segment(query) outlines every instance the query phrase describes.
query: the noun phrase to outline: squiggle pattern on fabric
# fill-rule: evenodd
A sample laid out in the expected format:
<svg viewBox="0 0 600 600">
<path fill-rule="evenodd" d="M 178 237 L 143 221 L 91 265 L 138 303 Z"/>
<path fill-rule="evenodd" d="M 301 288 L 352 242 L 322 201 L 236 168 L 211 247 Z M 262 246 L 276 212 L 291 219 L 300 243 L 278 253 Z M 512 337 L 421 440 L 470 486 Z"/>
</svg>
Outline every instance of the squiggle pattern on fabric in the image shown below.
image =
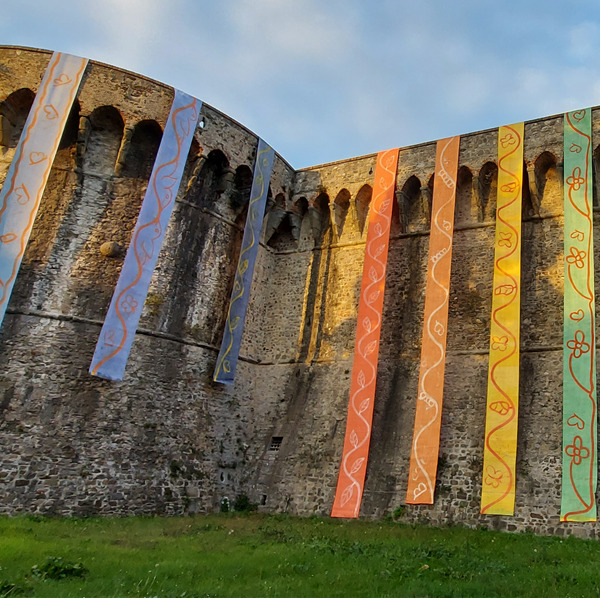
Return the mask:
<svg viewBox="0 0 600 600">
<path fill-rule="evenodd" d="M 597 511 L 595 500 L 597 481 L 597 427 L 595 312 L 593 236 L 591 155 L 592 151 L 591 128 L 591 109 L 567 112 L 564 122 L 564 287 L 563 364 L 563 431 L 561 521 L 596 521 Z"/>
<path fill-rule="evenodd" d="M 251 191 L 251 195 L 238 263 L 221 346 L 214 374 L 214 381 L 227 384 L 232 384 L 234 380 L 249 299 L 251 286 L 259 245 L 259 238 L 265 210 L 269 184 L 274 158 L 274 150 L 259 138 L 257 154 Z"/>
<path fill-rule="evenodd" d="M 88 61 L 82 58 L 66 54 L 53 53 L 30 111 L 0 195 L 0 325 L 3 320 L 6 310 L 48 179 L 63 131 Z"/>
<path fill-rule="evenodd" d="M 191 96 L 176 90 L 172 106 L 150 178 L 150 182 L 143 201 L 119 279 L 112 298 L 90 367 L 90 374 L 113 380 L 121 380 L 123 375 L 152 276 L 181 181 L 182 174 L 198 119 L 201 103 Z"/>
<path fill-rule="evenodd" d="M 446 341 L 455 202 L 456 192 L 456 179 L 460 138 L 454 137 L 438 141 L 436 153 L 436 166 L 432 207 L 432 221 L 429 246 L 429 260 L 426 290 L 419 382 L 406 502 L 410 504 L 433 504 L 439 448 L 446 351 Z"/>
<path fill-rule="evenodd" d="M 373 195 L 370 212 L 358 314 L 356 338 L 348 414 L 342 459 L 331 516 L 357 518 L 359 513 L 363 492 L 371 433 L 380 335 L 391 218 L 399 150 L 395 149 L 378 153 Z"/>
<path fill-rule="evenodd" d="M 501 127 L 498 132 L 498 181 L 491 331 L 490 340 L 486 419 L 481 508 L 481 514 L 513 515 L 514 511 L 519 379 L 521 214 L 522 206 L 523 143 L 524 123 Z"/>
</svg>

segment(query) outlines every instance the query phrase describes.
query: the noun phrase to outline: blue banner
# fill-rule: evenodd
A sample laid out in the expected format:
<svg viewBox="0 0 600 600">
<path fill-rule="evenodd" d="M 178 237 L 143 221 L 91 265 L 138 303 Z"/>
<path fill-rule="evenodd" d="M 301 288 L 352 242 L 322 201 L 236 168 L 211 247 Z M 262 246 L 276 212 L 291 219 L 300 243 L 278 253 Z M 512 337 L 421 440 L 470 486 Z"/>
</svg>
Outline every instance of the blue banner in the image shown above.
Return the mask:
<svg viewBox="0 0 600 600">
<path fill-rule="evenodd" d="M 265 210 L 268 190 L 274 159 L 274 150 L 261 139 L 259 139 L 250 200 L 239 259 L 235 275 L 234 283 L 222 342 L 214 374 L 214 381 L 227 384 L 232 384 L 234 380 L 244 326 L 250 291 L 259 245 L 259 238 Z"/>
<path fill-rule="evenodd" d="M 164 238 L 168 222 L 172 212 L 201 107 L 200 101 L 176 89 L 175 95 L 150 178 L 119 279 L 112 298 L 90 367 L 90 374 L 113 380 L 122 380 L 129 354 L 149 288 L 150 282 Z"/>
</svg>

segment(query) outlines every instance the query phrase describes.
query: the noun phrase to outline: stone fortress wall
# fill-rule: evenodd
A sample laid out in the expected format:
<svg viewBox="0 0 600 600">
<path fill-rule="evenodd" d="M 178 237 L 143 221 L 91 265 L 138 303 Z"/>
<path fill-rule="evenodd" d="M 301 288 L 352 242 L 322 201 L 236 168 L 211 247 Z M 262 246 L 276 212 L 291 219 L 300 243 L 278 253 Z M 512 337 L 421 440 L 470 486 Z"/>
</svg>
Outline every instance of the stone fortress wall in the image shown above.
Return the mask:
<svg viewBox="0 0 600 600">
<path fill-rule="evenodd" d="M 122 383 L 88 376 L 89 363 L 118 277 L 173 96 L 173 89 L 138 75 L 90 61 L 64 133 L 0 335 L 0 514 L 177 514 L 219 510 L 221 499 L 246 494 L 264 510 L 327 515 L 331 509 L 344 436 L 364 248 L 376 155 L 297 170 L 276 156 L 235 386 L 227 387 L 212 381 L 245 221 L 257 136 L 216 109 L 204 104 L 174 211 Z M 596 524 L 559 523 L 562 425 L 562 115 L 525 123 L 521 320 L 521 375 L 516 509 L 513 517 L 479 515 L 484 437 L 496 198 L 496 129 L 462 136 L 458 177 L 443 418 L 436 499 L 432 506 L 404 506 L 401 520 L 595 536 Z M 417 390 L 435 151 L 435 142 L 400 149 L 386 286 L 373 433 L 361 516 L 377 519 L 404 505 Z M 48 51 L 0 46 L 0 183 L 4 180 L 28 112 L 50 56 Z M 600 110 L 593 110 L 594 137 L 600 142 Z"/>
</svg>

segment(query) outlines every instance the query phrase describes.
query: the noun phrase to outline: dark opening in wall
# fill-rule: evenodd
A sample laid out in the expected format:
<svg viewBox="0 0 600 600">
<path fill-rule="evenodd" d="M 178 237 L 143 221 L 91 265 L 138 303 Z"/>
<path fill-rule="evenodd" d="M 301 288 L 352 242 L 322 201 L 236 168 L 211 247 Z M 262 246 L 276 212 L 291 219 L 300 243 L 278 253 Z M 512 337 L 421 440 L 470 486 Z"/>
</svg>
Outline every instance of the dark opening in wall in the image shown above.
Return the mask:
<svg viewBox="0 0 600 600">
<path fill-rule="evenodd" d="M 350 205 L 350 192 L 344 188 L 337 195 L 334 201 L 333 209 L 334 211 L 334 220 L 336 227 L 336 231 L 338 238 L 342 236 L 345 223 Z"/>
<path fill-rule="evenodd" d="M 359 190 L 356 197 L 356 205 L 355 203 L 359 230 L 362 236 L 367 220 L 370 205 L 372 197 L 372 187 L 366 183 Z"/>
<path fill-rule="evenodd" d="M 162 138 L 162 130 L 159 124 L 153 120 L 144 120 L 135 125 L 131 139 L 131 142 L 127 150 L 124 163 L 124 168 L 122 173 L 124 177 L 136 177 L 142 179 L 149 179 L 160 142 Z"/>
<path fill-rule="evenodd" d="M 278 452 L 281 446 L 283 439 L 284 438 L 279 436 L 275 436 L 271 438 L 270 446 L 269 444 L 268 451 L 271 452 Z"/>
<path fill-rule="evenodd" d="M 34 100 L 35 94 L 27 88 L 23 88 L 12 93 L 0 105 L 0 145 L 8 147 L 16 147 L 26 120 Z"/>
</svg>

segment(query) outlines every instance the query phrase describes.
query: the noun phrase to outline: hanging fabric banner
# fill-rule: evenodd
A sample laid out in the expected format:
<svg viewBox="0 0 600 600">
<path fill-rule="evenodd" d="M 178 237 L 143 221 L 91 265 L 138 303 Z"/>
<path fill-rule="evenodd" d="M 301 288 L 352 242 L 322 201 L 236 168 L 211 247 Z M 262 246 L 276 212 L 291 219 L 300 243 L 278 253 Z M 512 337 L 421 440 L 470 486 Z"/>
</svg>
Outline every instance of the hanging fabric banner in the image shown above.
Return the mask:
<svg viewBox="0 0 600 600">
<path fill-rule="evenodd" d="M 362 497 L 371 435 L 381 324 L 390 230 L 399 148 L 378 153 L 374 181 L 373 198 L 370 210 L 362 280 L 358 312 L 356 337 L 348 413 L 343 453 L 332 512 L 333 517 L 357 518 L 359 513 Z"/>
<path fill-rule="evenodd" d="M 152 276 L 181 181 L 184 167 L 199 116 L 201 101 L 175 89 L 174 98 L 147 188 L 119 278 L 96 347 L 90 368 L 90 374 L 113 380 L 121 380 L 123 375 Z"/>
<path fill-rule="evenodd" d="M 524 123 L 500 127 L 498 133 L 498 178 L 492 308 L 490 339 L 484 455 L 481 508 L 481 514 L 510 515 L 514 513 L 519 381 L 520 297 L 521 215 L 522 209 L 523 155 Z"/>
<path fill-rule="evenodd" d="M 597 515 L 595 500 L 597 481 L 597 434 L 595 308 L 592 197 L 592 148 L 591 109 L 566 113 L 564 121 L 564 303 L 563 376 L 563 439 L 561 521 L 596 521 Z"/>
<path fill-rule="evenodd" d="M 448 306 L 457 175 L 460 138 L 455 137 L 437 141 L 435 175 L 432 205 L 432 216 L 426 289 L 418 391 L 406 502 L 410 504 L 433 504 L 439 448 L 446 351 L 446 336 L 448 316 Z"/>
<path fill-rule="evenodd" d="M 232 384 L 234 380 L 250 294 L 250 290 L 259 246 L 259 239 L 264 216 L 269 185 L 274 159 L 274 150 L 259 138 L 249 205 L 238 263 L 221 346 L 214 374 L 214 381 L 226 384 Z"/>
<path fill-rule="evenodd" d="M 0 195 L 0 325 L 3 320 L 6 310 L 31 232 L 62 134 L 88 61 L 83 58 L 57 52 L 52 55 L 28 116 Z"/>
</svg>

